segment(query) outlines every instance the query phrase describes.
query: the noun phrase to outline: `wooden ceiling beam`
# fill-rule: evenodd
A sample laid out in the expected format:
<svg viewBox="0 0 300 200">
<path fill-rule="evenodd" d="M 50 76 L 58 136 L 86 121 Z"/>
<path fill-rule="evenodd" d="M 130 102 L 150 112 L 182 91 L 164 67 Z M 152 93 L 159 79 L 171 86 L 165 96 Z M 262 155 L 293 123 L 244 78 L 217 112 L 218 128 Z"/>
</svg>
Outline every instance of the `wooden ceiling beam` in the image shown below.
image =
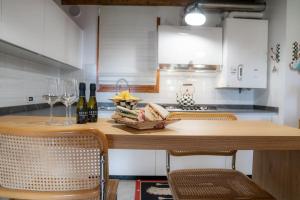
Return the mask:
<svg viewBox="0 0 300 200">
<path fill-rule="evenodd" d="M 136 6 L 185 6 L 190 3 L 195 1 L 193 0 L 62 0 L 62 5 L 117 5 Z"/>
</svg>

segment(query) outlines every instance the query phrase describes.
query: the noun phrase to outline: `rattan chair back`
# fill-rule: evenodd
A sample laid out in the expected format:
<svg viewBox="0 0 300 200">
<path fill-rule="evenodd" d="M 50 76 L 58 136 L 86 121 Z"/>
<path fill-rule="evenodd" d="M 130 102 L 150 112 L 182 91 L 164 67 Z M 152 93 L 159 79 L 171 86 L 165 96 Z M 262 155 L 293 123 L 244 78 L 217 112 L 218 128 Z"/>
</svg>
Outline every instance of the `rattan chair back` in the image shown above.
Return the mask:
<svg viewBox="0 0 300 200">
<path fill-rule="evenodd" d="M 84 194 L 85 199 L 99 199 L 100 188 L 104 189 L 104 182 L 108 180 L 107 169 L 107 165 L 99 165 L 107 155 L 108 145 L 106 137 L 100 132 L 96 130 L 78 130 L 47 132 L 40 132 L 36 131 L 28 132 L 24 132 L 20 129 L 16 130 L 0 130 L 0 170 L 1 174 L 0 179 L 0 183 L 1 187 L 0 192 L 0 197 L 23 199 L 69 199 L 81 199 L 80 194 Z"/>
<path fill-rule="evenodd" d="M 189 120 L 217 120 L 232 121 L 237 120 L 237 118 L 234 114 L 230 113 L 220 113 L 200 112 L 173 112 L 169 115 L 169 119 L 174 119 Z M 224 156 L 232 156 L 232 168 L 235 169 L 236 152 L 238 151 L 234 150 L 214 151 L 198 151 L 178 150 L 168 150 L 167 153 L 167 161 L 166 159 L 167 164 L 166 168 L 168 173 L 170 170 L 170 155 L 175 156 L 184 156 L 203 155 Z"/>
<path fill-rule="evenodd" d="M 220 113 L 202 112 L 171 112 L 168 118 L 173 118 L 185 120 L 226 120 L 228 121 L 233 120 L 237 120 L 237 117 L 232 113 Z"/>
</svg>

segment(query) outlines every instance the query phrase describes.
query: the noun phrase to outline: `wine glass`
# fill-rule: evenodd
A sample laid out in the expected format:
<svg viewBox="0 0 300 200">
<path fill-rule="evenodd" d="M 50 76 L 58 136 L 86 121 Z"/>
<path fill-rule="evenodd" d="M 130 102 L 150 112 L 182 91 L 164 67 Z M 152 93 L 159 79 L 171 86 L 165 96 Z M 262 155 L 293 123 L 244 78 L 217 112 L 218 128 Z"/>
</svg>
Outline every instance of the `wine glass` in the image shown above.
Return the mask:
<svg viewBox="0 0 300 200">
<path fill-rule="evenodd" d="M 47 94 L 43 95 L 42 97 L 50 106 L 49 120 L 48 120 L 47 124 L 51 125 L 54 124 L 53 113 L 53 105 L 58 102 L 60 98 L 58 92 L 59 79 L 55 78 L 48 78 L 47 81 Z"/>
<path fill-rule="evenodd" d="M 78 94 L 78 84 L 77 80 L 73 79 L 69 80 L 65 79 L 67 80 L 62 80 L 61 85 L 62 93 L 61 98 L 61 102 L 65 105 L 66 109 L 66 114 L 65 125 L 69 125 L 73 124 L 71 116 L 72 116 L 72 105 L 77 99 L 79 95 Z"/>
</svg>

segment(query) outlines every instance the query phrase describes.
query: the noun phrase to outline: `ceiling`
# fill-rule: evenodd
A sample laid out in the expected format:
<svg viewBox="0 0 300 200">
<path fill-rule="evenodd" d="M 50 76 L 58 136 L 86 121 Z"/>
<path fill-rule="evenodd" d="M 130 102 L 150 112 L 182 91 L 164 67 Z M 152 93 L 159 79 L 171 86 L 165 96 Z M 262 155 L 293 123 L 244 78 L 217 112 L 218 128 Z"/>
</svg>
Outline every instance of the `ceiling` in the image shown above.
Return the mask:
<svg viewBox="0 0 300 200">
<path fill-rule="evenodd" d="M 116 5 L 147 6 L 185 6 L 195 1 L 196 0 L 61 0 L 62 4 L 65 5 Z M 199 2 L 208 3 L 243 3 L 252 4 L 264 2 L 264 0 L 203 0 Z"/>
</svg>

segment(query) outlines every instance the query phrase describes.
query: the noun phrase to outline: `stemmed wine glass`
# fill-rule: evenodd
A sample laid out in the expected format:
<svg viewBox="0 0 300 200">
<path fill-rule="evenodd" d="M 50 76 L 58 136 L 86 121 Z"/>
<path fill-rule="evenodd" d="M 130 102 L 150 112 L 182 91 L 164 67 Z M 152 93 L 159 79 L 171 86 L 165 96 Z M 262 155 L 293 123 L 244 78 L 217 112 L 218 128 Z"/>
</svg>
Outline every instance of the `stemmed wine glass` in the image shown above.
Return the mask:
<svg viewBox="0 0 300 200">
<path fill-rule="evenodd" d="M 59 79 L 55 78 L 48 78 L 47 81 L 47 94 L 43 95 L 42 97 L 50 106 L 49 120 L 48 120 L 47 124 L 51 125 L 54 124 L 53 113 L 53 105 L 59 101 L 60 100 L 59 93 Z"/>
<path fill-rule="evenodd" d="M 61 81 L 61 90 L 62 88 L 61 102 L 65 105 L 66 109 L 66 118 L 64 123 L 65 125 L 69 125 L 73 124 L 71 116 L 72 114 L 72 105 L 77 99 L 79 95 L 78 94 L 78 84 L 77 80 L 73 79 L 69 80 L 66 79 Z"/>
</svg>

